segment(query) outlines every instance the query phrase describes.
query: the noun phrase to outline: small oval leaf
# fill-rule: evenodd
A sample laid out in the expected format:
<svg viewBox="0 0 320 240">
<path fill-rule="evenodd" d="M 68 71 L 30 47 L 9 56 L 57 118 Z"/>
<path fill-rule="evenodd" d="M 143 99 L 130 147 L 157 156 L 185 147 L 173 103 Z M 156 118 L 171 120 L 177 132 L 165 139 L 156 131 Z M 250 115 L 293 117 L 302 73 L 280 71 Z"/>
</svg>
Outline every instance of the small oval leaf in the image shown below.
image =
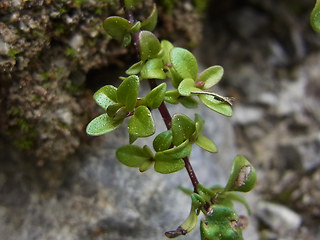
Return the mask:
<svg viewBox="0 0 320 240">
<path fill-rule="evenodd" d="M 162 151 L 155 154 L 155 159 L 159 160 L 172 159 L 178 159 L 186 157 L 190 155 L 192 148 L 192 144 L 188 142 L 190 141 L 188 140 L 186 140 L 186 141 L 179 145 L 179 146 Z"/>
<path fill-rule="evenodd" d="M 185 166 L 185 164 L 183 160 L 181 159 L 164 159 L 160 160 L 156 160 L 155 163 L 154 168 L 156 172 L 163 174 L 168 174 L 182 170 Z"/>
<path fill-rule="evenodd" d="M 133 110 L 136 104 L 136 102 L 138 95 L 140 83 L 139 77 L 135 75 L 131 75 L 122 82 L 119 86 L 117 90 L 117 98 L 118 102 L 124 104 L 129 112 Z"/>
<path fill-rule="evenodd" d="M 223 115 L 228 116 L 232 116 L 232 109 L 230 105 L 228 103 L 215 99 L 215 97 L 210 95 L 206 95 L 202 94 L 204 95 L 199 95 L 199 99 L 200 99 L 202 103 L 212 110 L 217 112 Z"/>
<path fill-rule="evenodd" d="M 148 161 L 145 161 L 140 165 L 139 170 L 140 172 L 144 172 L 148 170 L 149 168 L 150 170 L 150 168 L 154 162 L 155 161 L 150 160 L 146 160 Z"/>
<path fill-rule="evenodd" d="M 114 120 L 114 119 L 109 117 L 107 113 L 105 113 L 93 119 L 87 126 L 86 131 L 88 135 L 95 136 L 103 135 L 104 134 L 112 131 L 119 127 L 123 121 L 122 119 L 118 120 Z"/>
<path fill-rule="evenodd" d="M 122 40 L 127 33 L 131 26 L 131 23 L 127 20 L 121 17 L 115 16 L 111 16 L 113 17 L 109 17 L 104 20 L 103 25 L 104 30 L 113 38 L 118 40 Z"/>
<path fill-rule="evenodd" d="M 117 96 L 116 94 L 117 90 L 118 89 L 111 85 L 106 85 L 98 90 L 93 96 L 97 104 L 105 110 L 109 107 L 108 106 L 116 102 L 117 100 Z"/>
<path fill-rule="evenodd" d="M 222 67 L 220 66 L 212 66 L 200 73 L 200 74 L 198 77 L 197 81 L 202 81 L 205 83 L 203 87 L 203 89 L 209 89 L 220 81 L 223 75 L 224 71 Z"/>
<path fill-rule="evenodd" d="M 179 85 L 182 80 L 183 80 L 177 72 L 173 67 L 168 67 L 168 71 L 167 74 L 174 88 L 178 88 Z"/>
<path fill-rule="evenodd" d="M 208 138 L 204 136 L 199 136 L 195 142 L 198 146 L 205 150 L 213 153 L 217 152 L 217 146 Z"/>
<path fill-rule="evenodd" d="M 180 145 L 183 142 L 191 137 L 195 131 L 195 122 L 185 115 L 181 114 L 177 114 L 173 116 L 172 121 L 172 126 L 173 144 L 176 146 Z"/>
<path fill-rule="evenodd" d="M 198 114 L 195 114 L 195 125 L 196 129 L 195 131 L 194 138 L 197 139 L 201 134 L 203 130 L 203 127 L 205 123 L 204 119 Z"/>
<path fill-rule="evenodd" d="M 188 97 L 180 96 L 178 99 L 179 102 L 185 107 L 190 109 L 195 108 L 199 107 L 198 106 L 198 101 L 191 96 Z"/>
<path fill-rule="evenodd" d="M 126 72 L 126 74 L 130 75 L 134 75 L 140 73 L 141 70 L 144 64 L 144 62 L 142 61 L 140 61 L 136 63 L 131 66 Z"/>
<path fill-rule="evenodd" d="M 145 98 L 145 102 L 150 109 L 155 109 L 159 107 L 163 101 L 165 96 L 166 90 L 166 83 L 162 83 L 155 88 L 150 91 Z"/>
<path fill-rule="evenodd" d="M 232 191 L 247 192 L 252 190 L 256 183 L 257 177 L 256 172 L 254 168 L 251 164 L 245 157 L 239 155 L 235 157 L 232 168 L 229 180 L 225 188 L 225 191 Z"/>
<path fill-rule="evenodd" d="M 133 116 L 130 119 L 128 125 L 128 130 L 129 134 L 134 136 L 137 137 L 147 137 L 153 135 L 155 131 L 155 128 L 151 113 L 147 107 L 145 106 L 139 106 L 135 111 Z"/>
<path fill-rule="evenodd" d="M 141 73 L 141 78 L 146 79 L 164 79 L 166 78 L 166 74 L 163 70 L 163 64 L 162 60 L 158 58 L 154 58 L 147 61 L 142 68 Z"/>
<path fill-rule="evenodd" d="M 178 91 L 176 90 L 169 90 L 171 91 L 167 91 L 165 94 L 164 101 L 165 101 L 171 104 L 178 104 L 179 102 L 178 97 L 179 99 L 180 95 Z"/>
<path fill-rule="evenodd" d="M 154 4 L 153 7 L 153 9 L 151 13 L 148 18 L 144 21 L 142 22 L 141 27 L 143 30 L 152 31 L 154 30 L 157 24 L 158 14 L 157 7 L 156 9 L 156 4 Z"/>
<path fill-rule="evenodd" d="M 142 31 L 139 33 L 140 47 L 140 56 L 142 61 L 144 61 L 148 59 L 155 58 L 158 54 L 161 48 L 160 43 L 157 37 L 152 33 L 148 31 Z"/>
<path fill-rule="evenodd" d="M 201 239 L 212 240 L 230 240 L 228 239 L 237 240 L 243 240 L 241 227 L 236 225 L 239 218 L 233 209 L 220 205 L 211 206 L 212 211 L 206 215 L 206 219 L 202 220 L 200 225 Z"/>
<path fill-rule="evenodd" d="M 153 142 L 153 147 L 156 152 L 158 152 L 166 150 L 171 146 L 172 142 L 172 131 L 170 130 L 168 130 L 161 133 L 156 136 Z"/>
<path fill-rule="evenodd" d="M 161 43 L 161 48 L 163 52 L 163 56 L 162 59 L 165 65 L 169 64 L 170 62 L 171 64 L 170 53 L 171 51 L 174 47 L 170 42 L 166 40 L 162 40 Z"/>
<path fill-rule="evenodd" d="M 178 92 L 179 90 L 180 95 L 185 96 L 190 96 L 191 94 L 191 92 L 201 91 L 201 90 L 195 87 L 195 81 L 191 78 L 187 78 L 180 82 L 180 83 L 178 87 Z"/>
<path fill-rule="evenodd" d="M 107 109 L 107 115 L 108 113 L 109 117 L 114 118 L 115 115 L 118 110 L 122 107 L 123 107 L 123 104 L 119 103 L 115 103 L 110 105 L 109 105 Z"/>
<path fill-rule="evenodd" d="M 117 159 L 123 164 L 129 167 L 140 167 L 144 162 L 149 160 L 149 156 L 147 156 L 141 147 L 134 145 L 124 145 L 117 149 L 116 154 Z"/>
<path fill-rule="evenodd" d="M 197 74 L 198 70 L 198 65 L 196 59 L 191 52 L 183 48 L 176 48 L 176 47 L 171 50 L 170 55 L 171 62 L 173 66 L 177 72 L 181 77 L 183 79 L 189 78 L 196 79 Z"/>
<path fill-rule="evenodd" d="M 130 33 L 133 34 L 138 32 L 139 31 L 140 31 L 141 26 L 141 22 L 139 21 L 137 21 L 129 30 Z"/>
</svg>

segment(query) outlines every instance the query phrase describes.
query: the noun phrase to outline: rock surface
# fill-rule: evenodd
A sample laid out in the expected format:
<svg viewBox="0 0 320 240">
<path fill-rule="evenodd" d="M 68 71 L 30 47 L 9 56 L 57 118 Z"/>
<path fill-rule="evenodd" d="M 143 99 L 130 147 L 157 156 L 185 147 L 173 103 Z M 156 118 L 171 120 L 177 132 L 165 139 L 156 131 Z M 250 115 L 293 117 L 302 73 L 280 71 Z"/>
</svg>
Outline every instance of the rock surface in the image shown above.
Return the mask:
<svg viewBox="0 0 320 240">
<path fill-rule="evenodd" d="M 1 218 L 0 231 L 2 238 L 9 240 L 38 240 L 63 239 L 67 240 L 80 239 L 108 239 L 117 240 L 142 239 L 149 240 L 164 239 L 164 232 L 178 227 L 187 217 L 190 207 L 190 199 L 176 188 L 180 186 L 191 187 L 187 174 L 184 170 L 170 175 L 162 175 L 150 170 L 142 174 L 135 169 L 126 168 L 115 159 L 115 149 L 122 144 L 127 141 L 127 131 L 125 126 L 99 139 L 96 147 L 85 147 L 78 158 L 65 172 L 61 186 L 57 188 L 43 188 L 47 183 L 42 183 L 37 179 L 30 179 L 28 173 L 24 172 L 23 163 L 21 156 L 12 154 L 11 155 L 1 156 L 0 160 L 5 167 L 0 170 L 0 214 Z M 220 154 L 212 154 L 206 153 L 196 148 L 191 157 L 192 163 L 200 181 L 204 184 L 225 184 L 230 170 L 235 152 L 232 127 L 230 122 L 206 109 L 202 108 L 201 113 L 206 119 L 205 131 L 207 136 L 213 138 L 219 149 Z M 196 239 L 200 237 L 198 229 L 183 239 Z M 160 114 L 154 114 L 160 126 L 164 127 Z M 181 109 L 171 109 L 172 113 L 183 110 Z M 184 110 L 192 118 L 193 112 Z M 149 143 L 145 140 L 139 140 L 140 144 Z M 56 181 L 52 177 L 50 181 Z M 38 184 L 41 189 L 37 188 Z"/>
<path fill-rule="evenodd" d="M 100 24 L 106 15 L 121 13 L 116 6 L 99 0 L 27 1 L 14 0 L 0 2 L 0 236 L 7 240 L 78 239 L 145 240 L 164 239 L 163 232 L 177 227 L 187 216 L 190 203 L 188 198 L 174 188 L 180 185 L 191 187 L 185 171 L 167 176 L 156 174 L 152 171 L 142 174 L 119 164 L 114 157 L 114 152 L 127 138 L 125 126 L 110 135 L 92 140 L 85 136 L 84 129 L 87 122 L 99 112 L 92 99 L 92 92 L 108 81 L 114 81 L 128 64 L 134 62 L 132 49 L 120 49 L 118 43 L 105 36 Z M 224 92 L 236 98 L 232 123 L 202 108 L 206 118 L 206 135 L 216 141 L 220 153 L 213 155 L 195 149 L 191 160 L 202 183 L 207 184 L 225 183 L 234 155 L 240 153 L 248 157 L 257 169 L 259 180 L 255 190 L 248 198 L 253 213 L 248 229 L 244 232 L 246 240 L 265 239 L 319 239 L 320 193 L 319 185 L 320 175 L 319 148 L 320 142 L 319 115 L 320 37 L 311 31 L 309 24 L 309 15 L 315 1 L 246 0 L 242 1 L 210 1 L 203 33 L 204 39 L 197 53 L 206 67 L 216 64 L 224 66 L 225 74 L 222 84 Z M 173 40 L 180 46 L 194 46 L 201 37 L 201 24 L 192 7 L 191 1 L 178 1 L 178 8 L 170 9 L 169 1 L 159 1 L 160 13 L 159 27 L 156 34 L 166 39 Z M 286 218 L 279 224 L 271 218 L 280 216 L 278 209 L 286 209 L 285 213 L 294 213 L 295 224 L 290 224 L 290 234 L 280 226 Z M 199 239 L 199 233 L 195 232 L 183 239 Z M 147 5 L 142 8 L 148 12 L 151 1 L 142 1 Z"/>
</svg>

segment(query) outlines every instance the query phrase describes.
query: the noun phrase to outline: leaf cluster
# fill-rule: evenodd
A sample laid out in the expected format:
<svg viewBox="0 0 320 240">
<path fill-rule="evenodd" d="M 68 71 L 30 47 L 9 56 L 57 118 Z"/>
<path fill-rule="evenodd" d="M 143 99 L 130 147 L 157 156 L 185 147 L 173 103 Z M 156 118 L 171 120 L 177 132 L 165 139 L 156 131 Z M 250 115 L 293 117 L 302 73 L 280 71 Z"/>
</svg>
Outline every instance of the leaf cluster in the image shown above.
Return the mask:
<svg viewBox="0 0 320 240">
<path fill-rule="evenodd" d="M 143 21 L 131 22 L 124 18 L 116 16 L 108 17 L 103 23 L 104 29 L 111 37 L 121 41 L 123 46 L 129 45 L 133 36 L 138 47 L 140 60 L 126 70 L 127 76 L 119 78 L 123 81 L 117 88 L 111 85 L 107 85 L 99 89 L 93 97 L 96 102 L 105 112 L 91 121 L 88 125 L 86 130 L 89 135 L 96 136 L 108 133 L 118 128 L 128 117 L 128 124 L 129 144 L 117 148 L 116 157 L 121 163 L 129 167 L 136 168 L 143 172 L 153 167 L 156 172 L 163 174 L 176 172 L 184 168 L 194 144 L 209 152 L 216 153 L 218 148 L 213 141 L 203 135 L 205 120 L 198 114 L 192 119 L 183 114 L 177 114 L 172 117 L 166 131 L 161 132 L 154 137 L 151 147 L 147 145 L 141 146 L 133 144 L 138 138 L 149 137 L 155 134 L 156 128 L 151 111 L 160 107 L 162 103 L 181 104 L 187 108 L 196 108 L 199 101 L 210 109 L 225 116 L 232 116 L 231 99 L 209 91 L 213 87 L 222 79 L 224 71 L 222 67 L 217 65 L 210 67 L 199 73 L 197 60 L 191 52 L 183 48 L 175 47 L 168 41 L 164 40 L 160 41 L 152 32 L 157 23 L 157 10 L 155 5 L 148 18 Z M 194 184 L 197 191 L 183 190 L 191 196 L 192 202 L 190 214 L 187 220 L 175 230 L 166 233 L 167 237 L 173 238 L 190 232 L 196 225 L 199 213 L 203 212 L 206 217 L 201 226 L 201 233 L 202 239 L 242 239 L 240 221 L 233 209 L 233 200 L 243 203 L 250 211 L 245 199 L 234 191 L 246 192 L 252 189 L 256 181 L 256 172 L 250 163 L 242 156 L 237 156 L 234 161 L 229 180 L 225 187 L 217 186 L 207 188 L 199 184 Z M 139 97 L 140 81 L 157 79 L 163 82 L 154 88 L 145 97 Z M 123 2 L 126 9 L 134 7 L 141 0 L 127 0 Z M 173 88 L 166 89 L 170 82 Z"/>
<path fill-rule="evenodd" d="M 198 64 L 192 53 L 185 49 L 173 46 L 170 42 L 164 40 L 160 42 L 156 36 L 150 31 L 155 27 L 157 20 L 157 11 L 155 6 L 150 15 L 145 21 L 132 23 L 125 19 L 117 16 L 108 17 L 103 23 L 103 27 L 110 36 L 121 41 L 125 46 L 130 43 L 132 34 L 136 34 L 139 40 L 140 50 L 139 54 L 141 59 L 126 70 L 127 77 L 120 77 L 123 81 L 118 88 L 111 85 L 107 85 L 98 90 L 94 95 L 95 102 L 107 112 L 92 120 L 87 127 L 87 134 L 95 136 L 105 134 L 119 127 L 125 118 L 129 118 L 128 125 L 129 141 L 131 145 L 138 138 L 152 136 L 155 132 L 155 126 L 151 111 L 159 107 L 163 101 L 172 104 L 181 104 L 188 108 L 193 108 L 197 106 L 198 102 L 195 97 L 199 98 L 202 103 L 214 111 L 230 117 L 232 113 L 231 105 L 218 95 L 212 95 L 206 91 L 219 82 L 223 75 L 223 68 L 219 66 L 213 66 L 198 74 Z M 154 154 L 147 145 L 143 147 L 127 145 L 119 148 L 116 155 L 120 162 L 130 167 L 137 167 L 141 171 L 145 171 L 154 164 L 155 171 L 166 174 L 178 171 L 184 168 L 185 164 L 183 158 L 189 157 L 193 143 L 210 152 L 217 152 L 217 147 L 211 140 L 201 134 L 203 130 L 204 121 L 197 113 L 194 120 L 182 114 L 173 116 L 171 124 L 172 128 L 157 135 L 153 142 Z M 140 82 L 146 79 L 159 79 L 164 81 L 142 98 L 138 98 Z M 167 78 L 172 84 L 175 90 L 167 90 Z M 126 2 L 126 7 L 132 7 L 133 1 Z"/>
<path fill-rule="evenodd" d="M 214 186 L 210 188 L 205 187 L 199 184 L 197 187 L 197 193 L 194 193 L 192 190 L 181 188 L 182 191 L 191 196 L 192 203 L 189 216 L 185 222 L 175 230 L 167 232 L 166 237 L 173 238 L 184 235 L 193 230 L 197 223 L 198 216 L 200 212 L 204 212 L 205 218 L 201 222 L 200 228 L 201 232 L 201 238 L 207 240 L 212 240 L 217 239 L 226 240 L 231 239 L 242 240 L 242 229 L 244 225 L 241 218 L 240 219 L 234 210 L 233 201 L 237 201 L 243 204 L 250 215 L 250 209 L 248 204 L 244 198 L 235 192 L 247 192 L 253 189 L 256 183 L 257 176 L 254 168 L 245 157 L 239 155 L 235 157 L 229 179 L 225 187 L 219 186 Z"/>
</svg>

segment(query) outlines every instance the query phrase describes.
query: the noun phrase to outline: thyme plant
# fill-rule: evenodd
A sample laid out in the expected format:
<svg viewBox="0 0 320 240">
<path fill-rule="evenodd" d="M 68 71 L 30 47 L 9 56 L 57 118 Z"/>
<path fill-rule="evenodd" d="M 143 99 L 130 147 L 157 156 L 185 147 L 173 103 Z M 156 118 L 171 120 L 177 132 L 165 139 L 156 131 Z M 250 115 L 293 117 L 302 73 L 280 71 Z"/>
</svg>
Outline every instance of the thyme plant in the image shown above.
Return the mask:
<svg viewBox="0 0 320 240">
<path fill-rule="evenodd" d="M 150 16 L 141 22 L 133 18 L 132 9 L 140 0 L 121 0 L 120 4 L 125 13 L 125 18 L 118 16 L 108 17 L 103 23 L 104 30 L 113 38 L 121 41 L 123 47 L 127 47 L 132 41 L 135 46 L 139 60 L 126 71 L 127 76 L 121 76 L 122 83 L 117 88 L 111 85 L 107 85 L 98 90 L 93 96 L 97 104 L 105 110 L 103 114 L 93 119 L 88 125 L 86 130 L 89 135 L 96 136 L 108 133 L 121 126 L 125 118 L 129 118 L 128 124 L 129 144 L 119 147 L 116 152 L 117 159 L 126 166 L 136 168 L 142 173 L 153 167 L 156 172 L 163 174 L 168 174 L 179 171 L 185 168 L 193 185 L 193 190 L 182 189 L 192 200 L 189 217 L 177 229 L 164 233 L 169 238 L 174 238 L 188 233 L 194 229 L 197 224 L 199 212 L 204 213 L 204 219 L 200 222 L 201 240 L 226 239 L 243 239 L 242 230 L 246 224 L 246 218 L 238 216 L 233 207 L 233 200 L 244 204 L 250 214 L 250 210 L 246 200 L 236 192 L 248 192 L 254 187 L 257 178 L 255 169 L 245 157 L 240 155 L 235 157 L 229 179 L 225 186 L 218 186 L 208 187 L 200 184 L 189 160 L 190 154 L 194 143 L 205 150 L 213 153 L 217 152 L 217 148 L 213 141 L 202 135 L 205 122 L 203 118 L 198 114 L 192 119 L 182 113 L 171 116 L 165 104 L 180 104 L 188 108 L 196 108 L 199 101 L 213 111 L 228 117 L 232 116 L 232 99 L 209 91 L 215 85 L 221 80 L 224 72 L 222 66 L 212 66 L 199 73 L 197 61 L 193 54 L 184 48 L 176 47 L 168 41 L 164 40 L 160 41 L 151 31 L 157 26 L 157 10 L 155 4 L 152 10 Z M 133 144 L 137 139 L 154 135 L 156 130 L 151 112 L 158 109 L 166 125 L 166 130 L 155 136 L 151 146 L 141 146 Z M 141 81 L 148 81 L 151 89 L 149 93 L 143 97 L 138 96 Z M 167 90 L 167 84 L 171 84 L 175 90 Z M 157 86 L 156 79 L 162 80 L 161 84 Z"/>
</svg>

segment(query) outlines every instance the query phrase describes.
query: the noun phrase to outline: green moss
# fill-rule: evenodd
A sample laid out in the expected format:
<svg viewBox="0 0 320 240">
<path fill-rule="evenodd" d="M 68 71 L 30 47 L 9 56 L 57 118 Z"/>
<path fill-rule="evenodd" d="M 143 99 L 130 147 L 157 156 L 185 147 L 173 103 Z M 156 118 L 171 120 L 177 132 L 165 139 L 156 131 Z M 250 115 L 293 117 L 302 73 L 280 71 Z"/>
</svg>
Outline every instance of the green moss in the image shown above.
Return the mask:
<svg viewBox="0 0 320 240">
<path fill-rule="evenodd" d="M 10 110 L 12 116 L 18 116 L 22 113 L 21 112 L 19 108 L 14 106 L 14 107 L 11 108 L 11 112 Z"/>
<path fill-rule="evenodd" d="M 176 2 L 176 0 L 159 0 L 159 3 L 164 9 L 167 14 L 171 14 L 175 6 Z"/>
<path fill-rule="evenodd" d="M 48 81 L 50 78 L 50 73 L 48 72 L 44 72 L 40 74 L 41 77 L 43 81 Z"/>
<path fill-rule="evenodd" d="M 68 81 L 65 86 L 65 89 L 73 94 L 79 91 L 79 86 L 77 86 L 73 84 L 69 81 Z"/>
<path fill-rule="evenodd" d="M 194 5 L 196 10 L 200 15 L 204 15 L 205 10 L 208 8 L 210 1 L 211 0 L 194 0 L 192 1 Z"/>
<path fill-rule="evenodd" d="M 34 145 L 34 141 L 30 139 L 26 138 L 18 138 L 20 139 L 16 139 L 13 143 L 16 147 L 22 150 L 30 150 Z"/>
<path fill-rule="evenodd" d="M 11 127 L 7 132 L 8 135 L 13 137 L 13 144 L 18 148 L 22 150 L 30 150 L 35 144 L 35 140 L 37 139 L 36 135 L 37 137 L 36 131 L 35 131 L 33 126 L 28 123 L 26 119 L 22 118 L 18 118 L 17 125 Z M 14 108 L 16 109 L 12 109 L 12 113 L 19 115 L 21 114 L 19 109 Z"/>
<path fill-rule="evenodd" d="M 41 102 L 42 100 L 43 99 L 39 96 L 34 95 L 32 98 L 32 101 L 35 102 Z"/>
<path fill-rule="evenodd" d="M 61 35 L 65 34 L 66 32 L 66 25 L 61 23 L 57 24 L 55 26 L 55 31 L 54 31 L 56 35 L 60 36 Z"/>
<path fill-rule="evenodd" d="M 88 0 L 74 0 L 74 3 L 77 7 L 81 7 L 83 3 L 87 1 Z"/>
<path fill-rule="evenodd" d="M 60 14 L 63 14 L 68 12 L 69 11 L 65 8 L 61 8 L 60 10 Z"/>
<path fill-rule="evenodd" d="M 65 55 L 68 57 L 70 57 L 74 58 L 76 56 L 77 52 L 76 50 L 70 47 L 67 47 L 65 51 Z"/>
<path fill-rule="evenodd" d="M 8 52 L 8 56 L 12 58 L 15 58 L 16 55 L 20 53 L 20 51 L 19 51 L 14 48 L 10 48 Z"/>
</svg>

